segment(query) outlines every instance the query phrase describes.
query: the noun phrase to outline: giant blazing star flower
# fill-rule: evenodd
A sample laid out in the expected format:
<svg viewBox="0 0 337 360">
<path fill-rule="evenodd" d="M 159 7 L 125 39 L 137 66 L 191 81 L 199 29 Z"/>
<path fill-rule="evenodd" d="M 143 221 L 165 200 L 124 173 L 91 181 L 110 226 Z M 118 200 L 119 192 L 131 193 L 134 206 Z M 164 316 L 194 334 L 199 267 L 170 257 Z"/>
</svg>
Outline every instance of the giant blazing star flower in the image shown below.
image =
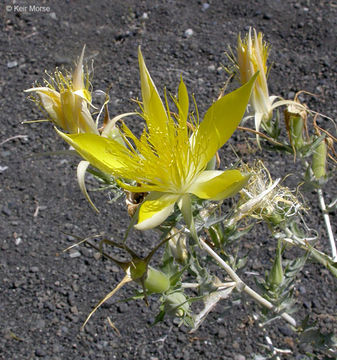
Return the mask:
<svg viewBox="0 0 337 360">
<path fill-rule="evenodd" d="M 76 133 L 81 132 L 99 134 L 98 130 L 89 110 L 91 103 L 91 94 L 89 90 L 89 82 L 86 78 L 86 85 L 84 82 L 85 75 L 83 71 L 83 60 L 85 47 L 83 47 L 82 53 L 75 69 L 71 77 L 64 75 L 58 70 L 55 72 L 54 77 L 50 77 L 51 81 L 45 80 L 45 86 L 35 87 L 24 91 L 29 92 L 35 92 L 39 98 L 38 103 L 47 113 L 51 121 L 57 126 L 71 133 Z"/>
<path fill-rule="evenodd" d="M 166 102 L 165 107 L 152 80 L 139 49 L 139 60 L 142 96 L 142 115 L 146 122 L 147 127 L 138 139 L 125 125 L 121 128 L 127 148 L 116 141 L 93 134 L 70 134 L 59 133 L 67 142 L 75 148 L 80 155 L 95 167 L 106 173 L 111 174 L 120 179 L 120 184 L 124 189 L 134 192 L 149 192 L 140 207 L 137 228 L 142 230 L 157 227 L 173 212 L 176 202 L 180 208 L 187 223 L 189 223 L 190 193 L 202 199 L 220 200 L 233 195 L 246 184 L 248 176 L 237 170 L 220 171 L 216 170 L 205 170 L 208 163 L 234 132 L 244 114 L 255 78 L 238 89 L 216 101 L 207 111 L 202 122 L 194 120 L 194 129 L 192 133 L 188 125 L 189 105 L 188 94 L 184 83 L 181 79 L 178 91 L 178 98 L 174 100 L 179 112 L 173 118 Z"/>
</svg>

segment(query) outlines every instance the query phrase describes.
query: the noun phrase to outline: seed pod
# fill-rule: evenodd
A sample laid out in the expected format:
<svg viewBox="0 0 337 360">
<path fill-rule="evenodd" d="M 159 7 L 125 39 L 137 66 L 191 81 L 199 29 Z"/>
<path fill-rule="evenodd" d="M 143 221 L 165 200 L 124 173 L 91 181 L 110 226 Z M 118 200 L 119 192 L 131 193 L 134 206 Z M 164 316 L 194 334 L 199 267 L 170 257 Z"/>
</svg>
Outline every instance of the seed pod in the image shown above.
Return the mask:
<svg viewBox="0 0 337 360">
<path fill-rule="evenodd" d="M 147 276 L 144 282 L 145 287 L 149 294 L 154 293 L 163 293 L 167 291 L 170 287 L 170 280 L 168 276 L 162 272 L 158 270 L 151 267 L 149 267 L 147 272 Z"/>
<path fill-rule="evenodd" d="M 321 141 L 317 148 L 315 149 L 312 160 L 312 168 L 314 175 L 317 179 L 319 179 L 326 175 L 326 164 L 327 150 L 325 140 Z"/>
<path fill-rule="evenodd" d="M 188 303 L 185 295 L 181 292 L 175 292 L 170 294 L 166 297 L 166 298 L 164 302 L 164 308 L 167 313 L 171 315 L 174 315 L 178 317 L 182 317 L 189 312 L 189 303 Z"/>
</svg>

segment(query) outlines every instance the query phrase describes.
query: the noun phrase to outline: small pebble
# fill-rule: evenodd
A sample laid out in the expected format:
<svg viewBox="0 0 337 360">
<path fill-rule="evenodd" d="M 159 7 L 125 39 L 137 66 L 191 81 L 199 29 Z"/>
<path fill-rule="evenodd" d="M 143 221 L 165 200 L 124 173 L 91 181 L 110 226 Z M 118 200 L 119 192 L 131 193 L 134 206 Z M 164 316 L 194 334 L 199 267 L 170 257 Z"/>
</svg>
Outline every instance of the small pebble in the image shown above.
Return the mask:
<svg viewBox="0 0 337 360">
<path fill-rule="evenodd" d="M 203 3 L 202 6 L 202 11 L 205 11 L 211 6 L 207 3 Z"/>
<path fill-rule="evenodd" d="M 30 272 L 34 273 L 39 272 L 39 268 L 36 266 L 34 266 L 30 268 Z"/>
<path fill-rule="evenodd" d="M 22 241 L 21 237 L 17 237 L 15 240 L 15 245 L 18 245 L 16 246 L 20 245 L 20 244 Z"/>
<path fill-rule="evenodd" d="M 45 357 L 47 355 L 45 350 L 43 349 L 36 349 L 35 351 L 35 355 L 38 357 Z"/>
<path fill-rule="evenodd" d="M 78 310 L 76 306 L 72 306 L 71 308 L 70 306 L 70 310 L 74 315 L 78 315 L 79 314 Z"/>
<path fill-rule="evenodd" d="M 2 213 L 7 216 L 11 216 L 11 212 L 8 207 L 4 206 L 2 209 Z"/>
<path fill-rule="evenodd" d="M 11 61 L 7 63 L 7 67 L 10 69 L 11 68 L 17 67 L 18 66 L 18 62 L 15 60 L 13 61 Z"/>
<path fill-rule="evenodd" d="M 70 251 L 70 255 L 69 253 L 70 258 L 74 258 L 82 256 L 80 255 L 82 254 L 78 251 L 72 251 L 71 253 Z"/>
<path fill-rule="evenodd" d="M 54 20 L 57 20 L 57 16 L 55 12 L 51 12 L 50 14 L 49 12 L 49 16 Z"/>
<path fill-rule="evenodd" d="M 272 15 L 268 13 L 264 13 L 263 15 L 263 19 L 270 20 L 272 17 Z"/>
<path fill-rule="evenodd" d="M 194 33 L 194 31 L 190 28 L 186 30 L 184 34 L 185 37 L 187 38 L 191 37 Z"/>
<path fill-rule="evenodd" d="M 96 253 L 95 252 L 93 256 L 95 260 L 99 260 L 101 257 L 101 253 L 97 252 Z"/>
</svg>

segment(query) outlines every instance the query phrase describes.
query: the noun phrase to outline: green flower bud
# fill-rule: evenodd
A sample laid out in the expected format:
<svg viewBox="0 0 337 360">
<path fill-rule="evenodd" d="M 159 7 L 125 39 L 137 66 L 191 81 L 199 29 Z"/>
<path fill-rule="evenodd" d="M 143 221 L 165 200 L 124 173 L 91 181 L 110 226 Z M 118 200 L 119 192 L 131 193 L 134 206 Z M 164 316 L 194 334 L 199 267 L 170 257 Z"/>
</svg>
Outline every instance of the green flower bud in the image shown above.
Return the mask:
<svg viewBox="0 0 337 360">
<path fill-rule="evenodd" d="M 168 244 L 170 248 L 172 255 L 177 262 L 184 265 L 188 257 L 187 245 L 186 244 L 186 235 L 181 233 L 177 233 L 177 229 L 173 228 L 170 232 L 170 236 L 174 236 L 169 240 Z"/>
<path fill-rule="evenodd" d="M 314 152 L 312 160 L 312 168 L 314 175 L 316 179 L 320 179 L 326 175 L 326 165 L 327 149 L 325 141 L 324 140 L 320 142 L 320 143 Z"/>
<path fill-rule="evenodd" d="M 281 243 L 279 241 L 278 245 L 276 255 L 273 266 L 269 274 L 269 275 L 268 279 L 270 284 L 274 287 L 278 287 L 283 282 L 284 278 L 284 276 L 282 264 Z"/>
<path fill-rule="evenodd" d="M 275 212 L 271 214 L 267 216 L 266 215 L 267 220 L 269 220 L 270 221 L 272 225 L 276 226 L 283 222 L 284 221 L 284 217 L 281 216 L 281 214 Z"/>
<path fill-rule="evenodd" d="M 163 293 L 167 291 L 170 287 L 170 280 L 168 276 L 162 272 L 158 270 L 151 267 L 148 268 L 147 276 L 144 282 L 145 287 L 149 294 L 154 293 Z"/>
<path fill-rule="evenodd" d="M 141 259 L 133 259 L 133 261 L 131 265 L 130 266 L 130 273 L 132 280 L 136 281 L 141 279 L 145 274 L 147 270 L 147 262 Z"/>
<path fill-rule="evenodd" d="M 295 148 L 296 149 L 300 149 L 304 144 L 303 135 L 303 131 L 304 125 L 302 117 L 298 115 L 292 114 L 290 114 L 289 124 L 290 126 L 290 134 L 292 141 L 292 143 Z"/>
<path fill-rule="evenodd" d="M 185 295 L 181 292 L 175 292 L 166 296 L 165 303 L 164 301 L 164 306 L 165 312 L 166 312 L 171 315 L 174 315 L 178 317 L 182 317 L 189 312 L 189 304 Z"/>
</svg>

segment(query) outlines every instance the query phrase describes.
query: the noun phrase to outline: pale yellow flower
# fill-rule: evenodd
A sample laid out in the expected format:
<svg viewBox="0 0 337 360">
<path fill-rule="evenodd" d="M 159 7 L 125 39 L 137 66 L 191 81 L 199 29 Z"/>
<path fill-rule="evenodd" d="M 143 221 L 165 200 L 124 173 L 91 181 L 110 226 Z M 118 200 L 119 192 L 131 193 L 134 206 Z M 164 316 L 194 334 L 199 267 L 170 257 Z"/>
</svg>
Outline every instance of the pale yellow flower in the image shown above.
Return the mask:
<svg viewBox="0 0 337 360">
<path fill-rule="evenodd" d="M 259 132 L 261 124 L 266 124 L 272 119 L 273 111 L 277 107 L 290 104 L 300 109 L 304 109 L 302 105 L 291 100 L 285 100 L 278 96 L 270 96 L 269 93 L 267 80 L 269 71 L 267 63 L 269 52 L 269 45 L 264 41 L 262 32 L 257 33 L 255 29 L 250 28 L 248 33 L 243 40 L 240 35 L 238 36 L 237 53 L 237 60 L 231 59 L 236 65 L 236 71 L 238 74 L 242 85 L 245 83 L 257 72 L 259 72 L 255 83 L 253 89 L 250 101 L 253 111 L 253 115 L 250 115 L 246 118 L 254 117 L 255 121 L 255 130 Z M 279 102 L 275 100 L 280 99 Z"/>
<path fill-rule="evenodd" d="M 38 104 L 47 112 L 49 119 L 57 126 L 70 133 L 88 133 L 99 134 L 97 127 L 90 113 L 91 99 L 91 94 L 89 90 L 89 85 L 88 76 L 85 77 L 83 69 L 83 60 L 85 48 L 84 46 L 82 52 L 76 67 L 71 77 L 57 70 L 54 74 L 54 78 L 50 76 L 50 81 L 45 80 L 45 86 L 31 88 L 25 91 L 30 93 L 35 92 L 38 96 Z"/>
</svg>

